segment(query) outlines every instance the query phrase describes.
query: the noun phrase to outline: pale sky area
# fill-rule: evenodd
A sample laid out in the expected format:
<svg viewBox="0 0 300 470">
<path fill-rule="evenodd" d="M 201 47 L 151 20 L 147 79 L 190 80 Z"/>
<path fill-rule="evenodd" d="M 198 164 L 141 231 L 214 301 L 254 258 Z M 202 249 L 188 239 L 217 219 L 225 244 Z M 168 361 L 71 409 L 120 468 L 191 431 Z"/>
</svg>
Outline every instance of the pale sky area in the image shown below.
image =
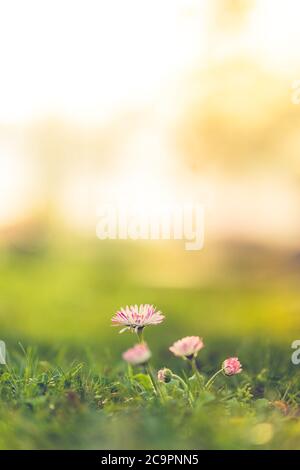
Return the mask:
<svg viewBox="0 0 300 470">
<path fill-rule="evenodd" d="M 23 146 L 22 135 L 18 130 L 50 116 L 56 116 L 83 129 L 93 125 L 106 125 L 122 112 L 154 109 L 148 121 L 142 122 L 124 145 L 117 149 L 121 157 L 113 175 L 105 181 L 110 190 L 116 187 L 134 200 L 137 189 L 142 196 L 141 205 L 160 204 L 165 192 L 179 198 L 181 188 L 170 177 L 171 171 L 182 179 L 184 174 L 177 165 L 174 152 L 168 141 L 168 122 L 176 112 L 177 87 L 194 69 L 206 67 L 236 53 L 252 58 L 274 73 L 284 77 L 288 88 L 300 70 L 300 56 L 298 48 L 300 37 L 300 3 L 293 0 L 258 0 L 240 30 L 222 41 L 222 28 L 217 35 L 212 13 L 212 1 L 202 0 L 0 0 L 0 223 L 6 224 L 23 217 L 33 200 L 37 201 L 41 183 L 27 149 Z M 75 225 L 85 224 L 90 202 L 85 189 L 95 182 L 95 174 L 84 174 L 80 164 L 74 162 L 64 183 L 57 191 L 58 205 L 63 217 Z M 223 180 L 199 176 L 195 186 L 201 186 L 200 193 L 211 210 L 222 215 L 222 203 L 232 214 L 233 220 L 241 208 L 231 204 L 238 192 L 245 197 L 250 208 L 252 193 L 244 194 L 243 185 L 233 187 Z M 288 216 L 297 212 L 294 190 L 288 191 L 288 182 L 278 183 L 278 204 L 286 216 L 284 226 L 275 213 L 267 217 L 270 200 L 265 196 L 261 219 L 261 230 L 270 236 L 272 217 L 276 231 L 284 238 L 286 226 L 295 231 L 295 217 Z M 220 232 L 231 228 L 231 218 L 215 217 L 212 223 Z M 248 232 L 251 228 L 246 218 L 241 220 L 241 230 Z M 267 184 L 260 187 L 272 188 L 273 183 L 268 174 Z M 252 208 L 256 214 L 259 202 L 253 201 Z M 153 191 L 142 191 L 145 185 Z"/>
<path fill-rule="evenodd" d="M 120 109 L 148 103 L 157 89 L 162 87 L 169 79 L 194 61 L 200 48 L 204 17 L 198 16 L 197 3 L 189 0 L 154 0 L 150 1 L 132 0 L 54 0 L 48 1 L 24 0 L 0 1 L 0 59 L 1 63 L 0 94 L 0 122 L 11 122 L 30 119 L 49 113 L 62 113 L 71 118 L 104 120 Z"/>
<path fill-rule="evenodd" d="M 104 120 L 120 109 L 148 104 L 156 93 L 199 60 L 207 45 L 208 16 L 210 4 L 207 0 L 95 0 L 14 0 L 6 1 L 0 0 L 0 123 L 25 121 L 49 114 L 63 114 L 71 119 L 88 120 Z M 300 38 L 299 25 L 300 3 L 293 0 L 258 0 L 239 41 L 240 46 L 271 66 L 277 66 L 286 72 L 284 64 L 299 60 L 297 44 Z M 222 55 L 222 44 L 218 43 L 218 51 Z M 239 47 L 235 38 L 234 47 Z"/>
</svg>

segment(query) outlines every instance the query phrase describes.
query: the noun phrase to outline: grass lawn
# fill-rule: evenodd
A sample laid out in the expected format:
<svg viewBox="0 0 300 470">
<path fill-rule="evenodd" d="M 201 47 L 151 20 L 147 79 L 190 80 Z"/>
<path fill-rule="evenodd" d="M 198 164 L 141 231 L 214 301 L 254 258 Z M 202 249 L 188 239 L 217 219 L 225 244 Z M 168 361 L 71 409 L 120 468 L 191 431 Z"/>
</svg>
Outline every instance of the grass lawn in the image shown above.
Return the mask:
<svg viewBox="0 0 300 470">
<path fill-rule="evenodd" d="M 265 349 L 258 344 L 242 351 L 243 361 L 246 365 L 245 371 L 237 376 L 227 377 L 220 375 L 208 392 L 202 385 L 211 373 L 205 372 L 214 366 L 224 349 L 216 344 L 215 354 L 201 371 L 201 381 L 179 362 L 175 370 L 187 382 L 188 392 L 175 377 L 170 383 L 160 385 L 159 396 L 155 392 L 148 377 L 140 367 L 132 370 L 120 363 L 116 367 L 104 360 L 97 364 L 91 354 L 69 351 L 53 355 L 49 352 L 40 356 L 31 350 L 21 351 L 12 358 L 8 367 L 1 365 L 0 386 L 0 449 L 64 449 L 68 448 L 109 449 L 211 449 L 300 448 L 299 374 L 292 370 L 286 371 L 280 348 Z M 79 356 L 82 362 L 68 363 L 68 355 Z"/>
<path fill-rule="evenodd" d="M 288 277 L 261 267 L 257 276 L 249 275 L 247 266 L 226 266 L 226 275 L 203 279 L 203 271 L 211 262 L 204 255 L 191 265 L 191 258 L 175 259 L 166 254 L 170 264 L 165 264 L 164 256 L 139 255 L 128 250 L 99 251 L 88 248 L 66 247 L 36 251 L 3 251 L 0 269 L 0 338 L 6 342 L 8 355 L 7 366 L 0 365 L 0 449 L 67 449 L 71 448 L 106 449 L 239 449 L 300 448 L 300 381 L 299 368 L 291 363 L 291 342 L 299 336 L 298 295 L 298 277 L 293 273 Z M 184 387 L 176 378 L 156 391 L 142 367 L 128 368 L 121 358 L 121 353 L 136 342 L 135 336 L 127 332 L 121 335 L 111 325 L 111 315 L 122 305 L 147 302 L 156 304 L 167 316 L 163 324 L 146 329 L 146 339 L 153 353 L 152 366 L 154 372 L 166 365 L 186 382 Z M 167 349 L 175 340 L 188 335 L 203 336 L 205 347 L 198 356 L 199 377 L 195 377 L 188 363 L 173 356 Z M 238 355 L 244 372 L 230 378 L 220 374 L 208 391 L 204 385 L 225 358 Z M 176 267 L 180 266 L 176 279 L 178 283 L 162 283 L 161 278 L 173 278 Z"/>
</svg>

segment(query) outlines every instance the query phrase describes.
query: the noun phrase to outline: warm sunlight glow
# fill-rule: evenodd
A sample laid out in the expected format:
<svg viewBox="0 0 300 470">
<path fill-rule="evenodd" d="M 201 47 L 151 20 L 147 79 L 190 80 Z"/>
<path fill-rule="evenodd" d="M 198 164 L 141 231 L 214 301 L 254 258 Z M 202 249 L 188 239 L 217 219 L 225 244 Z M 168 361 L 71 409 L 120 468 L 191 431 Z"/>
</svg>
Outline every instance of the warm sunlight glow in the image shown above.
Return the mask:
<svg viewBox="0 0 300 470">
<path fill-rule="evenodd" d="M 103 204 L 113 204 L 118 207 L 130 208 L 148 213 L 157 212 L 164 206 L 174 206 L 180 197 L 180 188 L 176 186 L 169 174 L 173 156 L 160 128 L 157 124 L 155 127 L 140 126 L 129 140 L 126 145 L 122 146 L 119 165 L 113 169 L 112 173 L 104 175 L 87 173 L 80 168 L 72 173 L 64 186 L 63 194 L 59 194 L 60 206 L 60 212 L 66 222 L 77 229 L 88 230 L 94 226 L 98 208 Z"/>
<path fill-rule="evenodd" d="M 11 147 L 2 145 L 0 148 L 0 225 L 7 225 L 13 222 L 18 218 L 22 219 L 24 215 L 32 204 L 31 181 L 32 174 L 31 176 L 28 166 L 18 153 L 13 151 Z"/>
<path fill-rule="evenodd" d="M 104 120 L 120 109 L 149 103 L 155 92 L 175 74 L 195 59 L 200 46 L 201 29 L 193 16 L 203 1 L 161 0 L 109 0 L 54 0 L 41 2 L 37 0 L 12 0 L 8 2 L 2 2 L 0 10 L 0 62 L 1 70 L 0 93 L 0 122 L 23 120 L 36 118 L 46 114 L 62 114 L 73 120 Z"/>
<path fill-rule="evenodd" d="M 264 62 L 265 65 L 274 66 L 282 72 L 289 74 L 291 73 L 291 66 L 300 66 L 299 52 L 300 30 L 299 26 L 300 10 L 300 3 L 294 0 L 279 1 L 269 0 L 258 0 L 255 8 L 251 17 L 250 26 L 249 30 L 252 44 L 255 46 L 257 57 Z M 289 68 L 284 67 L 289 66 Z"/>
<path fill-rule="evenodd" d="M 299 228 L 293 222 L 299 199 L 294 188 L 299 184 L 296 178 L 280 186 L 276 181 L 278 168 L 270 163 L 283 159 L 299 174 L 296 106 L 291 105 L 291 83 L 299 78 L 300 62 L 297 46 L 300 42 L 300 3 L 293 0 L 221 1 L 193 0 L 11 0 L 0 4 L 0 226 L 35 217 L 37 206 L 46 218 L 47 211 L 62 224 L 94 234 L 97 207 L 105 202 L 138 207 L 147 212 L 158 210 L 162 205 L 171 206 L 193 199 L 213 212 L 212 231 L 218 234 L 251 232 L 245 222 L 238 224 L 228 223 L 227 211 L 239 220 L 253 208 L 259 207 L 263 198 L 265 208 L 253 230 L 254 235 L 284 239 L 280 229 L 287 226 L 287 217 L 295 234 Z M 258 171 L 260 160 L 266 167 L 267 176 L 279 193 L 281 213 L 266 217 L 275 198 L 269 199 L 265 183 L 266 198 L 253 189 L 249 197 L 238 189 L 239 197 L 207 190 L 218 182 L 219 187 L 235 187 L 235 166 L 241 171 Z M 208 207 L 215 196 L 217 203 Z M 259 230 L 266 221 L 266 230 Z"/>
</svg>

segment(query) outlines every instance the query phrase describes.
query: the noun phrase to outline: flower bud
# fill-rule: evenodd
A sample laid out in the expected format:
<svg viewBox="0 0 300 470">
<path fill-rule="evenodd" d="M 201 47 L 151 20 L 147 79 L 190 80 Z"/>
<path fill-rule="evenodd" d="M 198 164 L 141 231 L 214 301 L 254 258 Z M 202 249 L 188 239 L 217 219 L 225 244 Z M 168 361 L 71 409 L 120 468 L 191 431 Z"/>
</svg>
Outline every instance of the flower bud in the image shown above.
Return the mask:
<svg viewBox="0 0 300 470">
<path fill-rule="evenodd" d="M 225 374 L 225 375 L 229 376 L 233 375 L 238 374 L 241 372 L 242 372 L 242 366 L 237 357 L 232 357 L 234 358 L 229 358 L 224 361 L 222 365 L 222 368 Z"/>
<path fill-rule="evenodd" d="M 157 377 L 158 381 L 166 383 L 169 383 L 171 380 L 173 375 L 171 370 L 167 368 L 163 368 L 158 371 Z"/>
</svg>

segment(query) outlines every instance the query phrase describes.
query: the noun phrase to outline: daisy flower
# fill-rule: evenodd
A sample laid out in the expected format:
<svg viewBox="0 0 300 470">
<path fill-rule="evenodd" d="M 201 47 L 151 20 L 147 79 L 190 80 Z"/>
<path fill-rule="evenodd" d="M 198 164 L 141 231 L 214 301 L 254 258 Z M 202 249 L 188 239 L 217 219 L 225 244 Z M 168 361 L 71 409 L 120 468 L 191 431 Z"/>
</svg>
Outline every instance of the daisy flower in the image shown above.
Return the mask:
<svg viewBox="0 0 300 470">
<path fill-rule="evenodd" d="M 221 373 L 225 374 L 226 376 L 230 376 L 241 373 L 242 371 L 242 367 L 237 357 L 232 357 L 223 361 L 222 366 L 223 367 L 219 370 L 210 378 L 205 386 L 205 388 L 209 389 L 209 388 L 215 380 L 217 376 Z"/>
<path fill-rule="evenodd" d="M 121 326 L 125 327 L 119 332 L 121 333 L 127 330 L 131 330 L 137 333 L 139 330 L 143 330 L 144 327 L 150 325 L 156 325 L 161 323 L 165 317 L 160 311 L 156 311 L 156 309 L 153 305 L 147 304 L 141 304 L 140 306 L 136 305 L 132 306 L 127 306 L 124 308 L 122 308 L 113 316 L 112 321 L 113 325 L 117 326 Z"/>
<path fill-rule="evenodd" d="M 201 338 L 197 336 L 189 336 L 175 342 L 169 349 L 175 356 L 192 359 L 191 358 L 196 358 L 198 352 L 204 347 L 204 344 Z"/>
<path fill-rule="evenodd" d="M 161 382 L 167 383 L 171 381 L 173 375 L 171 370 L 166 368 L 165 368 L 158 370 L 157 377 L 158 381 Z"/>
<path fill-rule="evenodd" d="M 151 352 L 148 347 L 146 343 L 140 343 L 131 348 L 124 352 L 122 356 L 125 361 L 132 365 L 141 365 L 147 363 L 151 356 Z"/>
<path fill-rule="evenodd" d="M 222 365 L 222 369 L 225 374 L 229 376 L 241 373 L 242 371 L 242 366 L 237 357 L 233 357 L 225 360 Z"/>
</svg>

